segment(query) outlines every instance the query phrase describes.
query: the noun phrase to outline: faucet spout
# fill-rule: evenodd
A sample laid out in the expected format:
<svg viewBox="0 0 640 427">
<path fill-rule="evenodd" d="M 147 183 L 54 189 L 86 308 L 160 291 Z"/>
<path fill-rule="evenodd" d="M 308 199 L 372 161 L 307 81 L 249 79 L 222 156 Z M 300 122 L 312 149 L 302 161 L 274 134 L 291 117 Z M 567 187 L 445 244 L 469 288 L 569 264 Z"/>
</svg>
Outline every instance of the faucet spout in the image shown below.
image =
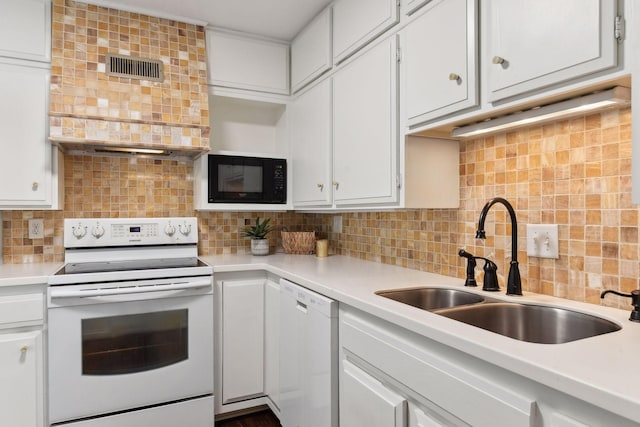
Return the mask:
<svg viewBox="0 0 640 427">
<path fill-rule="evenodd" d="M 497 197 L 488 201 L 483 208 L 480 214 L 476 236 L 476 238 L 485 239 L 486 235 L 484 228 L 486 217 L 491 207 L 496 204 L 499 203 L 505 206 L 510 216 L 511 221 L 512 253 L 507 283 L 507 295 L 522 295 L 521 281 L 517 256 L 517 221 L 515 212 L 511 204 L 504 198 Z"/>
</svg>

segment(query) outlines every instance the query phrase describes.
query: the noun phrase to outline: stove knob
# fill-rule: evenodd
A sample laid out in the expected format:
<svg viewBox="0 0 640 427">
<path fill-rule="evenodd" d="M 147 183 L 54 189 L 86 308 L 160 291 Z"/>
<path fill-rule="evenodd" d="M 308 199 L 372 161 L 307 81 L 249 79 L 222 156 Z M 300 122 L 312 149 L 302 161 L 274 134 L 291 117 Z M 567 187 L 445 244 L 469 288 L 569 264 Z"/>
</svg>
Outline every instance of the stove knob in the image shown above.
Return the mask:
<svg viewBox="0 0 640 427">
<path fill-rule="evenodd" d="M 174 235 L 176 231 L 175 226 L 174 226 L 169 223 L 165 228 L 164 233 L 169 236 L 173 236 Z"/>
<path fill-rule="evenodd" d="M 87 226 L 82 226 L 80 222 L 77 227 L 72 227 L 72 233 L 77 239 L 81 239 L 82 238 L 86 235 L 87 231 Z"/>
<path fill-rule="evenodd" d="M 98 222 L 92 229 L 91 235 L 92 234 L 97 240 L 105 234 L 105 230 Z"/>
<path fill-rule="evenodd" d="M 188 236 L 190 234 L 191 230 L 191 225 L 186 223 L 182 226 L 183 225 L 179 225 L 179 227 L 180 233 L 184 235 L 184 236 Z"/>
</svg>

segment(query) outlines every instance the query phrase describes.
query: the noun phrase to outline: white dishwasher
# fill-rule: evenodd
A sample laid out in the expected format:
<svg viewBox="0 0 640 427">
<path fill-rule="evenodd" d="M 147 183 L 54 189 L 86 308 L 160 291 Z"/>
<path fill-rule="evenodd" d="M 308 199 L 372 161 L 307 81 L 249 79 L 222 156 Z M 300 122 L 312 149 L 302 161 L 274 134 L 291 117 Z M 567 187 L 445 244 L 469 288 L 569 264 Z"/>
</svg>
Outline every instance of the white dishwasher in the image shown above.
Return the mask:
<svg viewBox="0 0 640 427">
<path fill-rule="evenodd" d="M 338 427 L 338 367 L 337 302 L 286 280 L 280 279 L 280 333 L 280 398 L 281 422 L 283 427 Z"/>
</svg>

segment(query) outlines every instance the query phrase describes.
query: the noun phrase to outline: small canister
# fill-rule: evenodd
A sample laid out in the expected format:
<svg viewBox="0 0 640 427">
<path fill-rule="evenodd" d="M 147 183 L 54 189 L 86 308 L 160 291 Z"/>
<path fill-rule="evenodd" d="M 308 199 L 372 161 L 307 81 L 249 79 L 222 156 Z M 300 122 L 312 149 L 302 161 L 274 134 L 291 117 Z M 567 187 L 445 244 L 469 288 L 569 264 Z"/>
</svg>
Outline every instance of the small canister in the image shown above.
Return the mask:
<svg viewBox="0 0 640 427">
<path fill-rule="evenodd" d="M 321 239 L 316 241 L 316 256 L 319 257 L 327 257 L 328 255 L 328 240 L 326 239 Z"/>
</svg>

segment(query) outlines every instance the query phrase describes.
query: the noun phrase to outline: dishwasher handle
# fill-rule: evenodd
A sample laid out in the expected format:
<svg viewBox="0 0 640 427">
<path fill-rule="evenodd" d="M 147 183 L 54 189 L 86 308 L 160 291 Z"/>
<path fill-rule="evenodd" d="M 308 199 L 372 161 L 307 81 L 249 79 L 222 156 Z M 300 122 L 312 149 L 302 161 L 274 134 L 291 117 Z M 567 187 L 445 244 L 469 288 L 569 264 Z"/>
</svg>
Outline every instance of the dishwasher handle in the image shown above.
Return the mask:
<svg viewBox="0 0 640 427">
<path fill-rule="evenodd" d="M 101 288 L 80 290 L 68 289 L 51 289 L 50 294 L 51 298 L 79 298 L 96 297 L 118 295 L 137 294 L 154 292 L 187 290 L 211 287 L 211 281 L 208 280 L 183 283 L 174 283 L 159 285 L 138 286 L 102 289 Z"/>
</svg>

